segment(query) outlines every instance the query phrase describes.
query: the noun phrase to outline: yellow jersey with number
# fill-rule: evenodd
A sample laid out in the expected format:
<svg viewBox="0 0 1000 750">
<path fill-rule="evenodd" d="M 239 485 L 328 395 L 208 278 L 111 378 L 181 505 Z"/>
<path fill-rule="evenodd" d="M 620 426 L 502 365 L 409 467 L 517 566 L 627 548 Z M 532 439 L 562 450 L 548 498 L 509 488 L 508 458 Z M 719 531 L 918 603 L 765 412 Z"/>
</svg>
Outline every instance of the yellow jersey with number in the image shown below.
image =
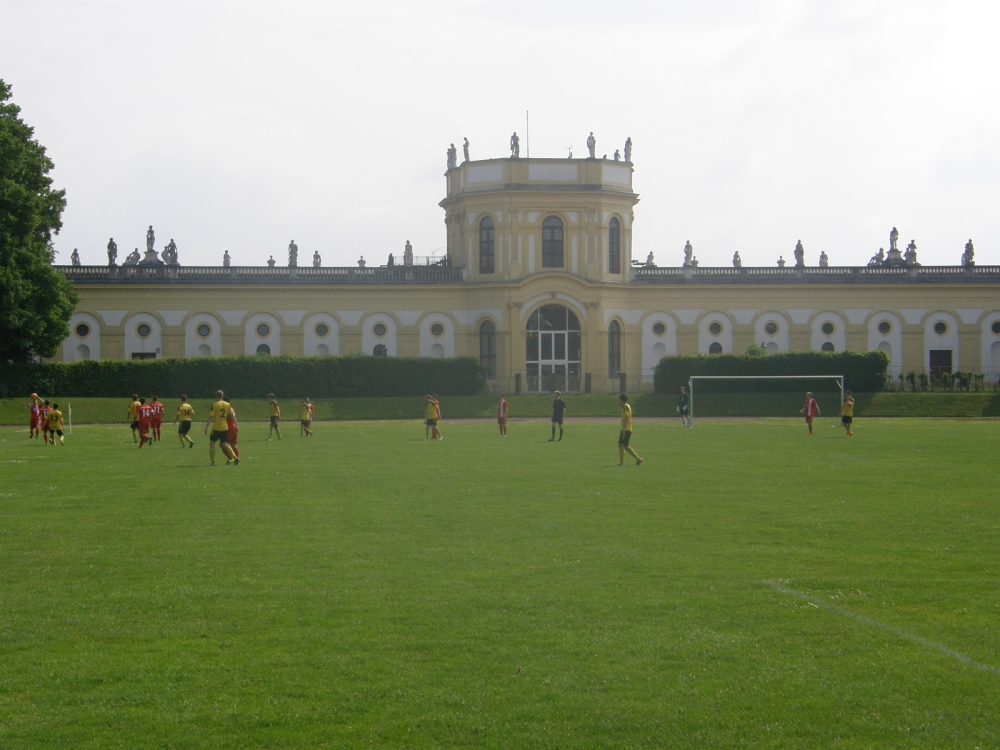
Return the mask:
<svg viewBox="0 0 1000 750">
<path fill-rule="evenodd" d="M 212 404 L 210 410 L 210 414 L 213 422 L 212 427 L 213 431 L 228 431 L 227 417 L 231 408 L 229 403 L 221 400 Z"/>
<path fill-rule="evenodd" d="M 134 401 L 129 404 L 128 412 L 128 416 L 131 421 L 136 421 L 138 418 L 138 409 L 140 405 L 139 401 Z"/>
<path fill-rule="evenodd" d="M 632 413 L 630 405 L 627 403 L 622 404 L 621 425 L 621 430 L 623 431 L 632 432 Z"/>
<path fill-rule="evenodd" d="M 52 431 L 63 430 L 63 417 L 62 412 L 56 409 L 52 409 L 47 415 L 49 430 Z"/>
<path fill-rule="evenodd" d="M 193 421 L 194 409 L 190 404 L 184 403 L 179 406 L 177 412 L 177 419 L 182 422 L 187 421 Z"/>
</svg>

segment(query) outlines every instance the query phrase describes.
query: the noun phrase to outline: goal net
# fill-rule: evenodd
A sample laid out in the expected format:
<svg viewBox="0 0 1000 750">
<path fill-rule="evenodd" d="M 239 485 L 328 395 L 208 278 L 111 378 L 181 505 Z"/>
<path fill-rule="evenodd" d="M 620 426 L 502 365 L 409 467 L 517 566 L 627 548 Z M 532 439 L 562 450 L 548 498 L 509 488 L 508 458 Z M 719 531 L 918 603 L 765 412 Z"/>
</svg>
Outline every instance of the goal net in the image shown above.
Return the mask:
<svg viewBox="0 0 1000 750">
<path fill-rule="evenodd" d="M 799 411 L 803 406 L 806 392 L 811 392 L 817 401 L 822 417 L 836 417 L 844 396 L 844 377 L 840 375 L 805 375 L 801 376 L 693 376 L 689 378 L 688 387 L 690 398 L 690 415 L 693 421 L 696 414 L 701 417 L 801 417 Z"/>
</svg>

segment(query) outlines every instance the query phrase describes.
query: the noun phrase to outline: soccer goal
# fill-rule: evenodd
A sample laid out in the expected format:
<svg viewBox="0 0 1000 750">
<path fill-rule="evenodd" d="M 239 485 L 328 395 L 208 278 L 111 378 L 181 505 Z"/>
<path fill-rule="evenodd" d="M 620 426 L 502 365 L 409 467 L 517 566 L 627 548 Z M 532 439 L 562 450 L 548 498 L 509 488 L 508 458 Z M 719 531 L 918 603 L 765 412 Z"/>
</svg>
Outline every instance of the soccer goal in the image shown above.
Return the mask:
<svg viewBox="0 0 1000 750">
<path fill-rule="evenodd" d="M 696 381 L 712 381 L 716 383 L 720 381 L 733 381 L 745 383 L 749 381 L 807 381 L 811 383 L 818 381 L 829 381 L 835 390 L 839 389 L 839 403 L 843 403 L 844 395 L 844 375 L 803 375 L 801 376 L 691 376 L 688 381 L 689 399 L 689 413 L 692 423 L 695 415 L 695 389 Z M 752 393 L 748 395 L 760 395 Z"/>
</svg>

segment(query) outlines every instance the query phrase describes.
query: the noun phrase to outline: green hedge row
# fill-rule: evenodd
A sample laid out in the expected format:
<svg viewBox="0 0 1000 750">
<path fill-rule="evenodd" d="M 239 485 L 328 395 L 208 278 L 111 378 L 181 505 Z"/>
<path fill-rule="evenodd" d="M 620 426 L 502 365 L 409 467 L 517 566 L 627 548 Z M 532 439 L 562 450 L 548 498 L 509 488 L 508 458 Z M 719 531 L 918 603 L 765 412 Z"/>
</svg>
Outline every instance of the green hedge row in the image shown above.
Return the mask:
<svg viewBox="0 0 1000 750">
<path fill-rule="evenodd" d="M 219 388 L 234 398 L 262 398 L 271 392 L 287 397 L 307 396 L 311 398 L 416 396 L 432 392 L 441 395 L 473 395 L 481 391 L 485 383 L 482 366 L 472 358 L 444 359 L 355 356 L 337 357 L 256 357 L 136 360 L 110 360 L 20 365 L 0 365 L 0 397 L 25 397 L 32 392 L 59 397 L 121 397 L 128 394 L 174 396 L 186 394 L 193 398 L 211 398 Z"/>
<path fill-rule="evenodd" d="M 654 389 L 660 393 L 678 393 L 680 386 L 687 386 L 690 376 L 777 376 L 844 375 L 846 389 L 862 392 L 876 392 L 884 390 L 889 359 L 884 352 L 877 351 L 832 353 L 794 351 L 761 356 L 752 354 L 688 355 L 664 357 L 654 371 Z M 832 390 L 831 381 L 788 381 L 768 380 L 742 382 L 729 380 L 716 383 L 705 382 L 697 384 L 697 389 L 703 392 L 719 391 L 728 392 L 778 392 L 790 390 Z"/>
</svg>

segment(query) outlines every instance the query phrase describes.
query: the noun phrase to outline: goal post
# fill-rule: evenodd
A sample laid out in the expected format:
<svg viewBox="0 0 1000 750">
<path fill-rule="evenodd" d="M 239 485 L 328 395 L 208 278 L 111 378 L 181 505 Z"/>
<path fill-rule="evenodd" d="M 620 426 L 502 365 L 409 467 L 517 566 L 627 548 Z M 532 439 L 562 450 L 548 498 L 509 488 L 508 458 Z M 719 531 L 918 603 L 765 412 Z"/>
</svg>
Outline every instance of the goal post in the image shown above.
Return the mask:
<svg viewBox="0 0 1000 750">
<path fill-rule="evenodd" d="M 844 375 L 795 375 L 793 376 L 690 376 L 688 381 L 689 401 L 689 414 L 692 424 L 695 414 L 695 381 L 748 381 L 752 380 L 809 381 L 825 380 L 834 381 L 840 391 L 840 404 L 844 399 Z"/>
</svg>

